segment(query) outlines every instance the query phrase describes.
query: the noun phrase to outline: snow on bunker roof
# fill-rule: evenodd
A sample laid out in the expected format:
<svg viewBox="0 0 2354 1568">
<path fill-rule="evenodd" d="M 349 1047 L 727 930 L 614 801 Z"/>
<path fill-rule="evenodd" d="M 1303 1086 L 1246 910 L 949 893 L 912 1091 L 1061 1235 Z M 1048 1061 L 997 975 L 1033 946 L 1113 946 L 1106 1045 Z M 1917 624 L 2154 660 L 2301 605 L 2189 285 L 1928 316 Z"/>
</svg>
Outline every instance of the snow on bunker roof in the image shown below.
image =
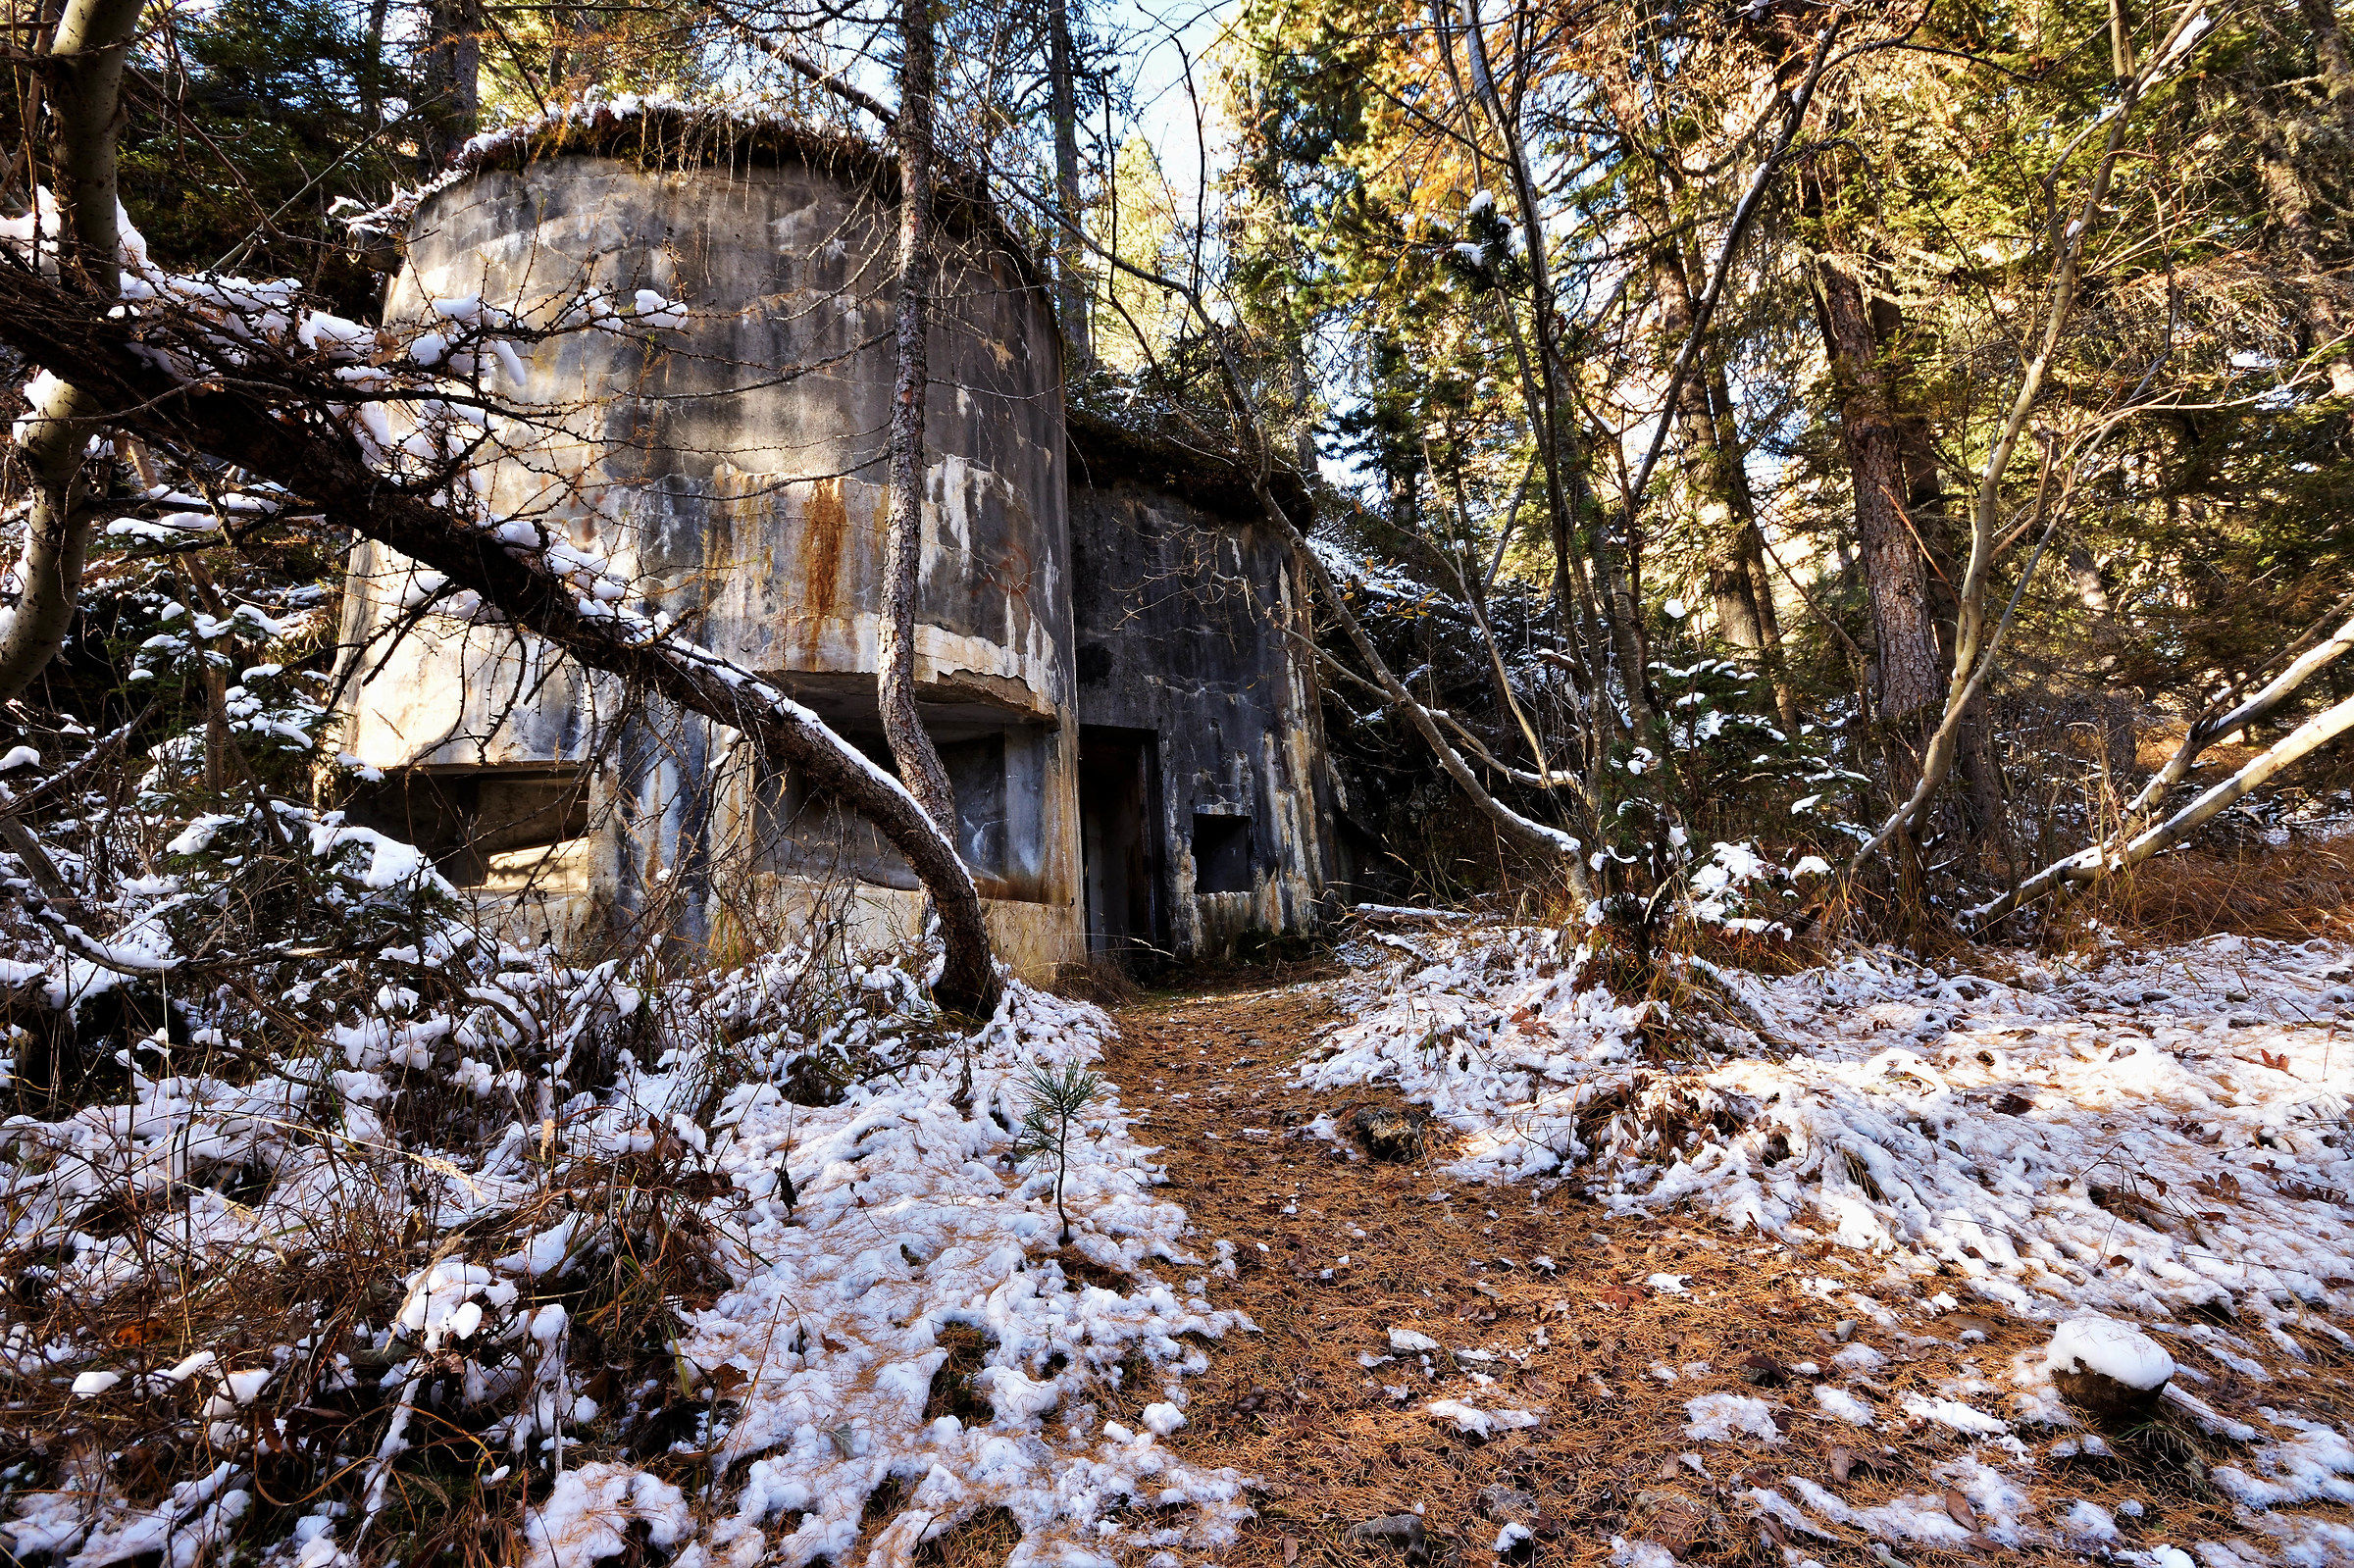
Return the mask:
<svg viewBox="0 0 2354 1568">
<path fill-rule="evenodd" d="M 478 134 L 460 146 L 439 176 L 352 223 L 355 229 L 400 232 L 432 198 L 484 173 L 518 170 L 557 157 L 608 157 L 665 171 L 797 164 L 866 187 L 882 201 L 896 203 L 899 187 L 897 158 L 891 150 L 847 128 L 818 123 L 778 100 L 750 96 L 722 104 L 647 93 L 577 99 L 508 126 Z M 944 155 L 936 163 L 936 215 L 944 227 L 983 238 L 1014 259 L 1027 285 L 1045 290 L 1045 273 L 1027 245 L 1002 219 L 990 199 L 985 180 Z"/>
</svg>

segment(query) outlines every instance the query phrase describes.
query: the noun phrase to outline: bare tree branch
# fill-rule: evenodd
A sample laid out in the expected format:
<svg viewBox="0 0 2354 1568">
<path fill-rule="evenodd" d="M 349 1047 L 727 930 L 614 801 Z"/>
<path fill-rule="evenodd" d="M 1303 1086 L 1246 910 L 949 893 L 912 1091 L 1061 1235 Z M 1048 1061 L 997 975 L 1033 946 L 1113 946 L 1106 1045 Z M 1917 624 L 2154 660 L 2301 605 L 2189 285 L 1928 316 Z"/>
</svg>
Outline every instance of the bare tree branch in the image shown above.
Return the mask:
<svg viewBox="0 0 2354 1568">
<path fill-rule="evenodd" d="M 793 767 L 814 795 L 840 801 L 870 821 L 906 859 L 937 909 L 947 958 L 935 994 L 950 1009 L 983 1013 L 994 1007 L 998 984 L 978 892 L 950 838 L 905 787 L 762 678 L 628 611 L 587 600 L 538 549 L 518 548 L 425 498 L 433 480 L 414 489 L 371 467 L 353 434 L 329 411 L 349 394 L 322 378 L 316 385 L 254 355 L 241 365 L 207 365 L 200 376 L 184 379 L 162 368 L 168 352 L 200 356 L 199 346 L 169 335 L 170 321 L 110 319 L 15 258 L 0 258 L 0 338 L 85 389 L 107 423 L 188 451 L 232 455 L 250 474 L 275 481 L 340 524 L 469 589 L 505 619 L 588 666 L 608 673 L 751 739 L 767 758 Z"/>
<path fill-rule="evenodd" d="M 799 76 L 878 120 L 887 128 L 896 127 L 897 116 L 894 110 L 830 70 L 752 24 L 731 7 L 714 3 L 712 9 L 729 26 L 753 47 Z"/>
</svg>

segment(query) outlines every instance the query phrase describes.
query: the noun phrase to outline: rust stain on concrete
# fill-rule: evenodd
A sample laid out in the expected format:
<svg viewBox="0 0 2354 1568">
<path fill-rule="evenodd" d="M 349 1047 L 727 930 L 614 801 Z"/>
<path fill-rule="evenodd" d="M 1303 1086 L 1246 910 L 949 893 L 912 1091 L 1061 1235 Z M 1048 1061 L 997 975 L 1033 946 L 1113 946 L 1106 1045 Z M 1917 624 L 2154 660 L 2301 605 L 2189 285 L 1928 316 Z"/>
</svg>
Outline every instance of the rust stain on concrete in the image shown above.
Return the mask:
<svg viewBox="0 0 2354 1568">
<path fill-rule="evenodd" d="M 847 520 L 841 478 L 827 478 L 812 481 L 802 511 L 803 527 L 800 543 L 804 579 L 803 605 L 811 625 L 836 615 Z"/>
</svg>

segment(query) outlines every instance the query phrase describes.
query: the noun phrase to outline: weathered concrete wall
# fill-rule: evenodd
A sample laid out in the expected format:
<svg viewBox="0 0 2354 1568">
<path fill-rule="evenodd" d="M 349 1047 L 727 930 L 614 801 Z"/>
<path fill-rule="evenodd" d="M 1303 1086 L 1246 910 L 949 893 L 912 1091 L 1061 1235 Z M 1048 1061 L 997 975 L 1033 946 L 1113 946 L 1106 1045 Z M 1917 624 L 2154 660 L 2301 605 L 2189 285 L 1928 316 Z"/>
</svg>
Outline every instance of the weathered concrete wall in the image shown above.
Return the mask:
<svg viewBox="0 0 2354 1568">
<path fill-rule="evenodd" d="M 867 175 L 794 157 L 662 170 L 624 158 L 568 154 L 476 174 L 425 201 L 387 316 L 414 320 L 435 299 L 474 294 L 539 321 L 589 285 L 625 302 L 641 286 L 688 305 L 690 325 L 676 332 L 568 332 L 530 352 L 526 395 L 546 417 L 489 471 L 494 506 L 562 522 L 578 542 L 593 541 L 695 638 L 775 677 L 849 735 L 872 736 L 887 487 L 895 212 Z M 1002 245 L 951 230 L 933 356 L 917 665 L 927 719 L 956 774 L 966 851 L 994 903 L 1010 961 L 1034 973 L 1083 952 L 1073 786 L 1075 720 L 1059 345 L 1048 302 Z M 625 711 L 609 683 L 560 667 L 509 632 L 431 618 L 389 654 L 370 649 L 343 743 L 367 764 L 451 777 L 480 770 L 579 770 L 602 835 L 562 861 L 571 885 L 691 936 L 709 931 L 723 895 L 714 868 L 750 860 L 788 888 L 834 865 L 876 885 L 913 884 L 893 852 L 797 803 L 791 784 L 759 784 L 701 722 L 655 710 Z M 403 564 L 366 546 L 355 555 L 344 640 L 354 645 L 393 622 Z"/>
<path fill-rule="evenodd" d="M 1167 943 L 1179 956 L 1223 953 L 1247 931 L 1299 932 L 1315 923 L 1324 889 L 1333 880 L 1330 800 L 1304 583 L 1291 552 L 1249 496 L 1188 469 L 1184 458 L 1094 429 L 1074 437 L 1072 517 L 1079 717 L 1083 726 L 1153 737 L 1160 851 L 1156 857 Z M 1222 842 L 1229 862 L 1215 870 L 1200 862 Z"/>
</svg>

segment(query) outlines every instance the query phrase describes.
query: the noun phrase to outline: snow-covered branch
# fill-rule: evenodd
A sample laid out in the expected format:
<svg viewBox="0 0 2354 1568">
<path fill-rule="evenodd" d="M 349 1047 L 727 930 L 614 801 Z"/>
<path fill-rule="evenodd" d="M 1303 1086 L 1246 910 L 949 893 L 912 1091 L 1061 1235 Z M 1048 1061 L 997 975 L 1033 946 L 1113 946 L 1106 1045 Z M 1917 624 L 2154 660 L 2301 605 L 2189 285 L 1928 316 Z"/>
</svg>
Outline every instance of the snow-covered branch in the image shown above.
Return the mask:
<svg viewBox="0 0 2354 1568">
<path fill-rule="evenodd" d="M 486 433 L 476 417 L 423 379 L 448 369 L 452 354 L 495 356 L 498 322 L 459 301 L 407 351 L 414 374 L 386 371 L 372 331 L 366 349 L 333 319 L 301 310 L 289 286 L 137 275 L 139 302 L 109 318 L 41 273 L 34 260 L 13 246 L 0 256 L 0 337 L 89 395 L 105 422 L 161 443 L 229 459 L 359 533 L 418 563 L 424 582 L 459 596 L 453 607 L 512 624 L 577 659 L 753 739 L 773 760 L 793 767 L 815 794 L 839 800 L 865 817 L 907 860 L 938 908 L 947 957 L 939 995 L 951 1008 L 986 1012 L 998 987 L 977 890 L 952 842 L 899 783 L 771 683 L 629 604 L 629 591 L 600 559 L 537 521 L 496 515 L 473 491 L 466 457 Z M 419 418 L 413 432 L 395 439 L 384 403 L 398 395 Z M 639 325 L 677 325 L 672 301 L 640 300 Z M 609 307 L 576 325 L 608 329 L 621 321 Z"/>
</svg>

